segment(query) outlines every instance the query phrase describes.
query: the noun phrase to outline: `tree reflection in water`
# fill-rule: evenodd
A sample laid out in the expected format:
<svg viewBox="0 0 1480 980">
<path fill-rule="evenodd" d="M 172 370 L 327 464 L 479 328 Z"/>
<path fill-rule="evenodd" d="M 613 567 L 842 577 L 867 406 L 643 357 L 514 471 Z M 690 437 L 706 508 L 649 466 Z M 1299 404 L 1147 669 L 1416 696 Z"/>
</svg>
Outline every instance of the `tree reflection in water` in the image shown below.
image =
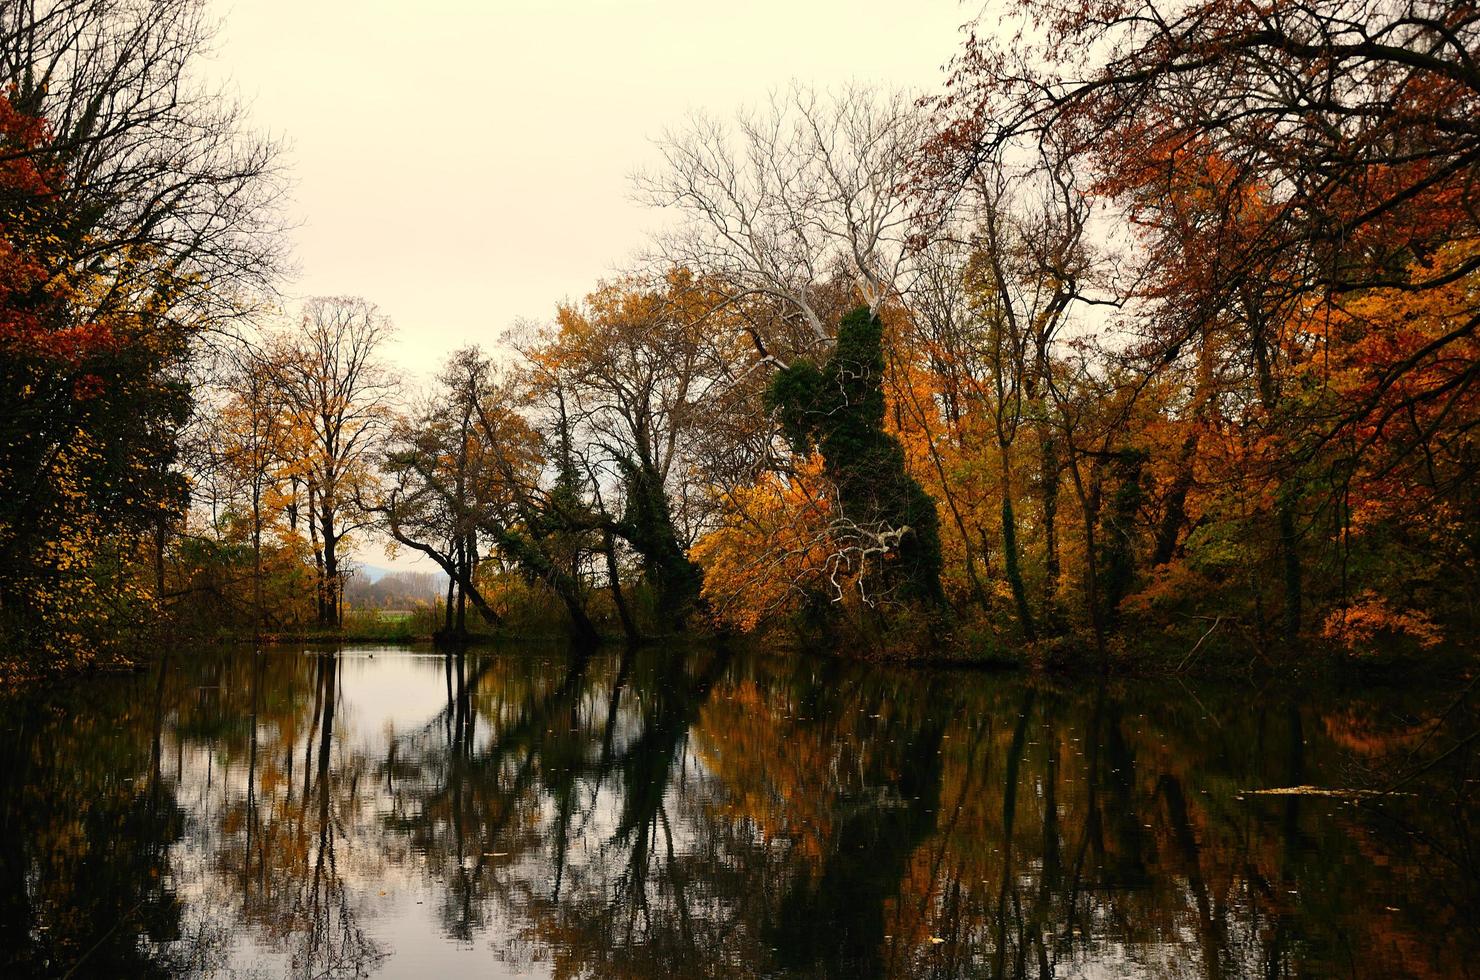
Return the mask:
<svg viewBox="0 0 1480 980">
<path fill-rule="evenodd" d="M 1417 691 L 1350 698 L 1327 690 L 1268 700 L 1248 689 L 1139 683 L 1082 689 L 1031 677 L 897 670 L 696 647 L 578 655 L 544 648 L 453 655 L 286 652 L 173 656 L 151 675 L 97 680 L 4 704 L 0 764 L 0 974 L 167 976 L 222 974 L 353 976 L 440 951 L 554 976 L 1044 977 L 1091 973 L 1160 976 L 1465 975 L 1480 954 L 1470 760 L 1459 750 L 1406 787 L 1417 795 L 1363 800 L 1245 794 L 1259 786 L 1383 784 L 1393 767 L 1436 759 L 1475 725 L 1467 715 L 1430 734 L 1447 700 Z"/>
</svg>

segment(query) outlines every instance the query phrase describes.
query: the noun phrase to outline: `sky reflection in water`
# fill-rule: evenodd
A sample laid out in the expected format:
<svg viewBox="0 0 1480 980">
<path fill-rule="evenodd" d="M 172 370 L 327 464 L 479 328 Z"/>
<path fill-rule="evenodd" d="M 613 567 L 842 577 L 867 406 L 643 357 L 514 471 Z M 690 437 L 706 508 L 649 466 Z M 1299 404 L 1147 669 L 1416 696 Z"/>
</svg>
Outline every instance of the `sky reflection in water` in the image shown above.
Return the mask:
<svg viewBox="0 0 1480 980">
<path fill-rule="evenodd" d="M 1009 675 L 911 671 L 693 647 L 575 657 L 553 648 L 518 647 L 454 657 L 386 649 L 175 654 L 152 673 L 88 681 L 0 705 L 0 976 L 80 976 L 832 976 L 1468 976 L 1480 956 L 1473 809 L 1449 803 L 1474 785 L 1461 770 L 1438 766 L 1403 795 L 1379 801 L 1245 794 L 1256 787 L 1371 783 L 1417 745 L 1453 692 L 1261 694 L 1254 686 L 1127 682 L 1104 689 Z"/>
</svg>

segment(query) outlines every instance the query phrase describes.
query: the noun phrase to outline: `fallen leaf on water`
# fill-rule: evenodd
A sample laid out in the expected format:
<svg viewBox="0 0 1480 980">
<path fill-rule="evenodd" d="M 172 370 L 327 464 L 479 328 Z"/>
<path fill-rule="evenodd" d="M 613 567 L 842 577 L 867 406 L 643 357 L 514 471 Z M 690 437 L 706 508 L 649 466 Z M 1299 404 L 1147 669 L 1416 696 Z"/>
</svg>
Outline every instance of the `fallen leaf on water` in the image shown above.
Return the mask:
<svg viewBox="0 0 1480 980">
<path fill-rule="evenodd" d="M 1353 789 L 1329 788 L 1306 785 L 1248 790 L 1241 791 L 1251 795 L 1288 796 L 1353 797 L 1370 797 L 1386 795 L 1413 795 L 1408 793 L 1398 794 L 1385 794 L 1380 791 L 1368 789 Z"/>
</svg>

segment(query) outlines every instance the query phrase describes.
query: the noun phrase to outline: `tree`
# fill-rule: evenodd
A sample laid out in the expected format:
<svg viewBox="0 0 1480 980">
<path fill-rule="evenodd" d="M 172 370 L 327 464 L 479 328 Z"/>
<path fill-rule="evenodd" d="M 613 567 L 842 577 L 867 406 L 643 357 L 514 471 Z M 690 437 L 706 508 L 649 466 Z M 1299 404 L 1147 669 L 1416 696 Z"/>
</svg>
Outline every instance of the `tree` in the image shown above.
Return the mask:
<svg viewBox="0 0 1480 980">
<path fill-rule="evenodd" d="M 751 484 L 732 490 L 714 528 L 698 539 L 690 555 L 705 569 L 705 594 L 720 621 L 742 631 L 756 631 L 783 617 L 799 617 L 815 605 L 840 596 L 852 583 L 848 581 L 857 563 L 837 549 L 832 529 L 833 495 L 817 456 L 799 457 L 790 473 L 764 472 Z"/>
<path fill-rule="evenodd" d="M 974 36 L 956 65 L 951 94 L 937 103 L 948 123 L 941 141 L 947 169 L 969 174 L 1015 140 L 1043 140 L 1062 146 L 1091 176 L 1091 193 L 1116 206 L 1136 228 L 1143 342 L 1138 352 L 1152 377 L 1187 357 L 1194 362 L 1184 437 L 1167 488 L 1152 557 L 1162 564 L 1176 552 L 1193 486 L 1192 460 L 1226 402 L 1254 434 L 1234 476 L 1268 486 L 1283 595 L 1283 632 L 1288 641 L 1300 636 L 1312 590 L 1310 553 L 1321 544 L 1307 529 L 1330 514 L 1342 539 L 1346 495 L 1360 462 L 1336 451 L 1353 427 L 1366 427 L 1389 393 L 1464 347 L 1480 322 L 1480 307 L 1451 308 L 1444 330 L 1380 368 L 1375 383 L 1339 406 L 1311 390 L 1331 393 L 1346 337 L 1330 328 L 1373 291 L 1440 292 L 1474 272 L 1469 261 L 1434 261 L 1450 243 L 1473 241 L 1480 226 L 1475 205 L 1480 79 L 1472 67 L 1480 26 L 1475 7 L 1418 0 L 1353 0 L 1331 4 L 1289 0 L 1263 5 L 1215 0 L 1185 4 L 1137 0 L 1092 9 L 1045 3 L 1027 4 L 1028 23 L 1009 48 Z M 1442 404 L 1474 383 L 1473 366 L 1436 387 L 1411 389 L 1406 406 L 1419 413 L 1430 398 Z"/>
<path fill-rule="evenodd" d="M 860 307 L 842 319 L 833 356 L 820 368 L 801 360 L 778 373 L 769 392 L 770 402 L 796 452 L 804 454 L 815 447 L 824 460 L 824 471 L 836 487 L 838 508 L 846 523 L 835 524 L 833 535 L 856 562 L 860 590 L 871 604 L 880 594 L 942 607 L 945 599 L 940 586 L 941 557 L 936 506 L 906 469 L 900 441 L 884 430 L 882 325 L 867 307 Z M 869 566 L 877 565 L 881 584 L 876 590 L 865 587 Z"/>
<path fill-rule="evenodd" d="M 267 613 L 264 598 L 263 536 L 271 518 L 270 500 L 295 452 L 292 413 L 275 379 L 278 367 L 249 351 L 224 384 L 227 398 L 218 415 L 217 443 L 221 466 L 234 491 L 245 495 L 249 513 L 253 568 L 252 583 L 254 632 L 262 630 Z"/>
<path fill-rule="evenodd" d="M 863 535 L 843 547 L 859 556 L 900 554 L 906 597 L 938 604 L 940 559 L 934 507 L 907 473 L 898 444 L 882 432 L 883 331 L 878 321 L 888 303 L 898 298 L 920 238 L 938 216 L 918 209 L 907 185 L 925 133 L 923 115 L 902 96 L 853 87 L 829 99 L 795 86 L 784 98 L 774 98 L 767 114 L 742 113 L 735 133 L 709 120 L 694 118 L 687 131 L 663 140 L 667 171 L 638 181 L 651 203 L 681 208 L 689 221 L 660 244 L 665 258 L 712 278 L 721 297 L 746 319 L 745 331 L 758 358 L 782 369 L 771 386 L 770 406 L 790 415 L 782 421 L 798 450 L 815 436 L 832 478 L 839 480 L 840 532 Z M 822 389 L 842 379 L 841 391 L 856 383 L 866 403 L 849 416 L 852 434 L 811 427 L 834 397 Z M 835 317 L 852 326 L 848 351 L 827 326 Z M 887 502 L 878 504 L 864 485 L 876 479 Z M 850 313 L 850 292 L 865 303 L 864 314 Z"/>
<path fill-rule="evenodd" d="M 584 572 L 592 523 L 582 503 L 578 477 L 567 455 L 556 454 L 556 477 L 552 486 L 544 486 L 547 441 L 512 407 L 524 400 L 516 384 L 493 388 L 477 406 L 478 437 L 487 445 L 498 448 L 488 456 L 502 492 L 501 506 L 483 510 L 478 526 L 500 553 L 533 580 L 543 582 L 565 606 L 572 639 L 583 647 L 596 643 L 601 637 L 588 609 L 589 593 Z M 562 416 L 556 437 L 559 442 L 568 431 Z"/>
<path fill-rule="evenodd" d="M 402 416 L 394 423 L 382 468 L 391 479 L 391 486 L 381 493 L 382 503 L 361 505 L 380 516 L 385 530 L 399 543 L 433 559 L 447 575 L 457 597 L 447 605 L 444 630 L 450 637 L 466 635 L 465 606 L 468 598 L 486 622 L 494 626 L 502 619 L 480 592 L 476 580 L 480 551 L 478 530 L 491 514 L 508 506 L 507 492 L 501 489 L 499 469 L 491 464 L 489 454 L 512 451 L 513 432 L 500 433 L 504 438 L 492 445 L 478 435 L 479 404 L 491 395 L 494 368 L 489 358 L 477 347 L 467 347 L 454 352 L 439 375 L 435 392 L 415 415 Z"/>
<path fill-rule="evenodd" d="M 308 498 L 308 527 L 318 573 L 317 599 L 320 625 L 336 627 L 341 623 L 341 544 L 345 536 L 365 525 L 368 517 L 356 504 L 371 479 L 387 424 L 387 401 L 392 384 L 376 355 L 392 329 L 390 321 L 366 300 L 352 297 L 321 297 L 305 301 L 298 327 L 278 332 L 269 343 L 278 384 L 297 422 L 306 432 L 304 472 Z"/>
<path fill-rule="evenodd" d="M 1011 177 L 1004 160 L 975 175 L 972 186 L 977 198 L 972 253 L 963 272 L 981 327 L 978 352 L 991 387 L 992 425 L 999 457 L 1002 543 L 1005 571 L 1024 635 L 1031 643 L 1037 632 L 1023 576 L 1015 508 L 1013 449 L 1022 425 L 1033 427 L 1040 455 L 1038 473 L 1040 515 L 1044 532 L 1045 592 L 1052 603 L 1058 579 L 1057 500 L 1062 462 L 1050 410 L 1054 348 L 1061 329 L 1078 308 L 1093 302 L 1116 302 L 1112 299 L 1097 300 L 1086 292 L 1094 277 L 1093 259 L 1083 237 L 1091 211 L 1067 164 L 1045 146 L 1038 164 L 1022 176 Z"/>
<path fill-rule="evenodd" d="M 191 407 L 187 373 L 198 340 L 208 328 L 238 314 L 272 275 L 277 259 L 275 147 L 245 133 L 232 104 L 188 80 L 209 36 L 199 3 L 113 4 L 66 0 L 45 4 L 0 2 L 0 131 L 0 193 L 6 218 L 0 348 L 4 449 L 0 451 L 0 606 L 7 624 L 60 656 L 77 654 L 88 631 L 101 641 L 121 631 L 102 628 L 110 604 L 137 622 L 146 618 L 145 604 L 160 598 L 165 531 L 185 507 L 185 482 L 176 469 L 177 437 Z M 142 540 L 154 536 L 154 597 L 146 596 L 135 581 Z"/>
<path fill-rule="evenodd" d="M 524 350 L 535 395 L 554 408 L 556 479 L 568 492 L 577 482 L 572 435 L 589 447 L 583 462 L 598 500 L 603 533 L 624 539 L 641 559 L 644 575 L 654 591 L 661 628 L 682 627 L 701 599 L 702 573 L 686 554 L 696 526 L 702 524 L 703 491 L 693 484 L 700 472 L 696 454 L 707 434 L 701 401 L 720 383 L 728 345 L 711 341 L 713 297 L 681 270 L 649 284 L 634 278 L 602 285 L 581 304 L 561 307 L 554 335 Z M 620 514 L 606 510 L 606 497 L 621 504 Z M 609 493 L 602 493 L 601 482 L 610 480 Z M 687 519 L 680 528 L 674 512 Z"/>
<path fill-rule="evenodd" d="M 752 314 L 748 334 L 762 360 L 795 350 L 815 352 L 829 345 L 832 319 L 846 311 L 848 299 L 838 297 L 834 282 L 840 275 L 877 316 L 908 274 L 914 240 L 934 216 L 918 214 L 908 184 L 926 132 L 924 115 L 901 93 L 886 93 L 855 86 L 827 98 L 796 84 L 784 95 L 775 96 L 763 112 L 740 112 L 733 128 L 696 116 L 684 130 L 668 134 L 660 143 L 668 168 L 637 178 L 638 192 L 653 206 L 678 208 L 686 220 L 676 232 L 659 240 L 659 252 L 668 264 L 702 273 L 725 300 Z M 767 313 L 781 330 L 763 330 Z"/>
</svg>

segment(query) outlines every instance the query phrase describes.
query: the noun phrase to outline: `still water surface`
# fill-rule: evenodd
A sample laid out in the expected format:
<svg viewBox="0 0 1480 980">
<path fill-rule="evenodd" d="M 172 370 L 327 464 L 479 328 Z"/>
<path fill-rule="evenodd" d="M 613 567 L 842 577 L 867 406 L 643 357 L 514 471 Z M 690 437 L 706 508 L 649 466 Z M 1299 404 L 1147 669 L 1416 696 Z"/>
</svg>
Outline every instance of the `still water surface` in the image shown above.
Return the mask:
<svg viewBox="0 0 1480 980">
<path fill-rule="evenodd" d="M 91 680 L 0 705 L 0 976 L 483 977 L 1223 977 L 1480 975 L 1480 848 L 1464 772 L 1441 764 L 1384 799 L 1252 795 L 1260 787 L 1370 785 L 1420 744 L 1449 693 L 1262 692 L 1256 685 L 1134 681 L 1100 689 L 1014 675 L 904 670 L 697 648 L 575 656 L 524 646 L 451 658 L 428 651 L 368 649 L 172 654 L 150 673 Z"/>
</svg>

